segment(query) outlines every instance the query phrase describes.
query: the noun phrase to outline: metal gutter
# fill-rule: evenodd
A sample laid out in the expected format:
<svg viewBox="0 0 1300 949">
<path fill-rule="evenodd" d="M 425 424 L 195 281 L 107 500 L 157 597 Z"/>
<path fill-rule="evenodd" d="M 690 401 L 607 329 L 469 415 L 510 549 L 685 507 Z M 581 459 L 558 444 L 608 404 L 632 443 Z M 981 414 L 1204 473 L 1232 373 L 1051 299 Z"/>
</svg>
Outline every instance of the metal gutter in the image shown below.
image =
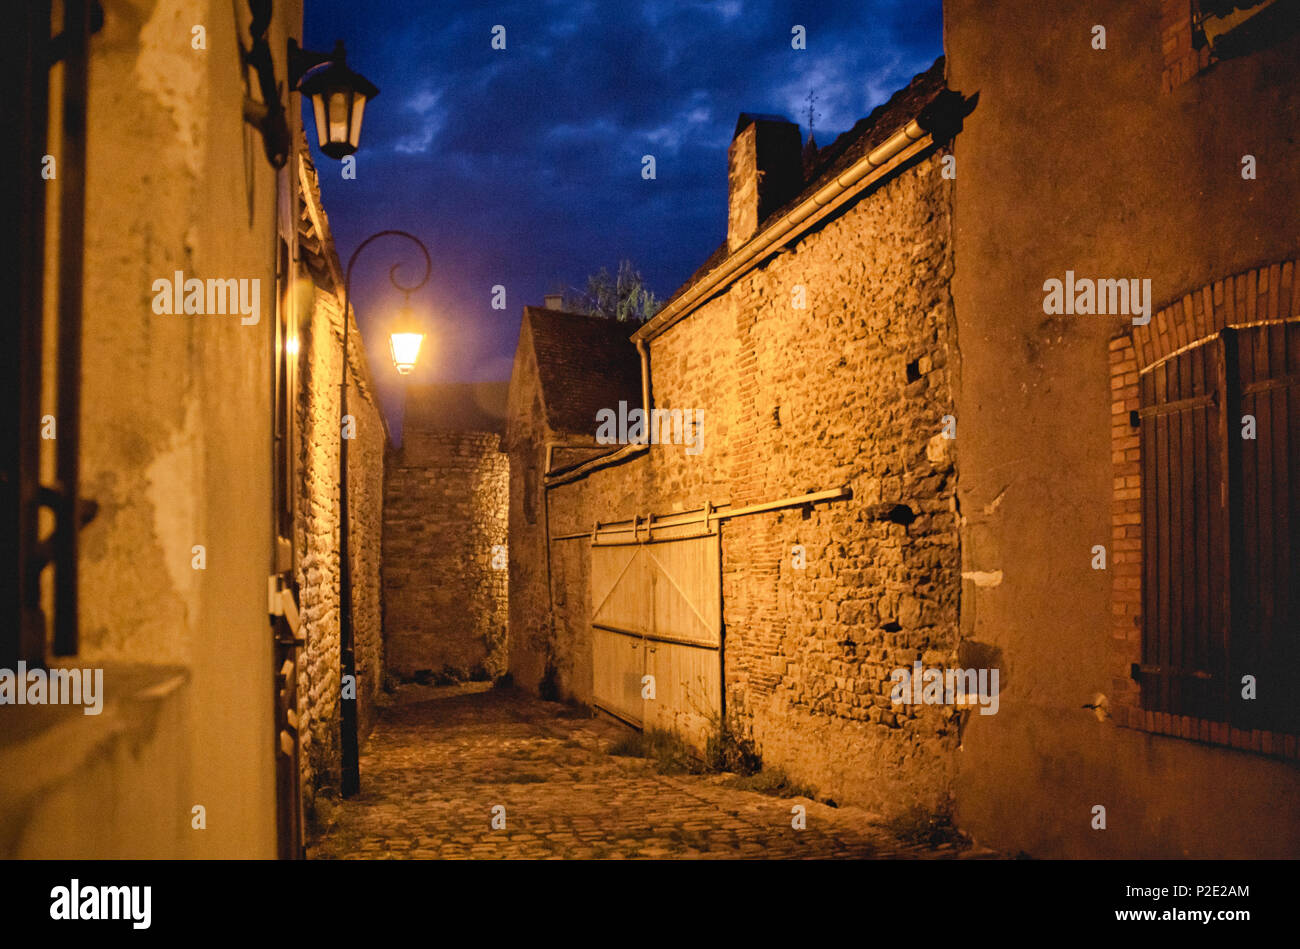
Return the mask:
<svg viewBox="0 0 1300 949">
<path fill-rule="evenodd" d="M 883 178 L 897 166 L 933 142 L 931 134 L 914 118 L 874 150 L 856 162 L 829 183 L 754 236 L 685 293 L 671 302 L 631 337 L 637 343 L 657 337 L 718 291 L 753 267 L 769 253 L 783 244 L 798 237 L 850 199 Z"/>
<path fill-rule="evenodd" d="M 628 458 L 634 457 L 648 451 L 650 446 L 648 443 L 630 443 L 608 453 L 589 460 L 570 470 L 554 476 L 546 476 L 544 480 L 545 487 L 549 488 L 576 480 L 595 470 L 612 465 Z"/>
</svg>

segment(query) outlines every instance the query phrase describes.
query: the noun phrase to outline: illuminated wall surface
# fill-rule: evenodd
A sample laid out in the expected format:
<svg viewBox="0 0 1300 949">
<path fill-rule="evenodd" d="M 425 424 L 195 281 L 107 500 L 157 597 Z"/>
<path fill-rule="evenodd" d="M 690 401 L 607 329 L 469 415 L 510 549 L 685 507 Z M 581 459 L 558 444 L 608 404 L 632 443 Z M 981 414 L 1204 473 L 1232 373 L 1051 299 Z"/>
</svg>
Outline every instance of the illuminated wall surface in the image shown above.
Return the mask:
<svg viewBox="0 0 1300 949">
<path fill-rule="evenodd" d="M 794 785 L 889 820 L 924 809 L 1005 857 L 1300 857 L 1300 699 L 1300 422 L 1299 37 L 1263 5 L 1103 0 L 1075 10 L 1028 0 L 943 3 L 943 57 L 846 132 L 812 145 L 782 116 L 743 114 L 710 185 L 728 196 L 715 250 L 644 325 L 509 303 L 524 314 L 508 382 L 457 388 L 453 335 L 424 345 L 449 379 L 411 389 L 400 446 L 381 410 L 375 379 L 392 372 L 381 318 L 344 319 L 344 276 L 317 175 L 346 180 L 346 165 L 312 163 L 295 93 L 285 93 L 288 139 L 282 168 L 268 161 L 269 132 L 244 118 L 261 102 L 243 5 L 111 2 L 89 45 L 84 171 L 64 165 L 64 64 L 49 73 L 44 203 L 43 344 L 21 358 L 41 366 L 39 479 L 56 479 L 61 260 L 82 255 L 80 495 L 96 505 L 80 536 L 76 654 L 43 653 L 50 669 L 85 671 L 81 703 L 53 704 L 25 679 L 0 678 L 0 857 L 298 857 L 348 784 L 347 709 L 362 743 L 384 722 L 384 688 L 490 681 L 641 727 L 673 728 L 702 750 L 710 723 L 724 721 Z M 339 459 L 346 439 L 354 672 L 343 667 Z M 302 4 L 275 2 L 266 34 L 276 83 L 287 84 L 286 42 L 302 35 Z M 685 421 L 651 443 L 627 432 L 645 399 Z M 965 705 L 925 689 L 947 670 L 969 672 L 980 693 Z M 71 248 L 58 211 L 84 177 L 85 239 Z M 708 682 L 648 699 L 635 688 L 650 671 Z M 399 226 L 350 207 L 349 235 Z M 49 569 L 40 576 L 40 606 L 51 619 L 59 602 Z M 340 405 L 344 324 L 349 348 L 346 419 Z M 668 228 L 643 235 L 647 249 L 681 237 Z"/>
<path fill-rule="evenodd" d="M 292 107 L 287 111 L 295 145 L 283 170 L 270 167 L 258 132 L 242 120 L 242 102 L 259 93 L 240 76 L 234 21 L 173 3 L 110 10 L 90 45 L 86 175 L 85 298 L 82 340 L 81 495 L 97 502 L 99 512 L 81 534 L 80 644 L 75 658 L 51 657 L 51 666 L 104 669 L 102 709 L 94 716 L 77 706 L 7 707 L 0 796 L 5 855 L 24 857 L 273 857 L 277 854 L 276 759 L 282 747 L 273 690 L 279 685 L 268 612 L 268 577 L 278 565 L 296 580 L 295 604 L 301 618 L 295 706 L 304 802 L 339 783 L 338 494 L 341 283 L 324 215 Z M 365 352 L 353 325 L 351 491 L 354 604 L 361 724 L 369 728 L 380 672 L 378 569 L 384 428 L 369 388 Z M 288 485 L 273 499 L 276 476 L 274 365 L 283 349 L 295 368 L 296 388 L 279 407 L 290 439 Z M 301 7 L 278 2 L 267 36 L 276 51 L 301 30 Z M 189 312 L 179 312 L 154 281 L 176 282 L 176 274 L 205 281 Z M 46 404 L 53 404 L 54 267 L 47 260 Z M 213 279 L 245 281 L 247 308 L 232 291 L 223 310 L 206 290 Z M 62 155 L 58 117 L 61 66 L 53 72 L 50 153 Z M 64 179 L 44 181 L 56 209 Z M 57 215 L 47 210 L 51 247 L 57 239 Z M 282 524 L 272 508 L 293 504 Z M 43 462 L 51 478 L 53 439 Z"/>
</svg>

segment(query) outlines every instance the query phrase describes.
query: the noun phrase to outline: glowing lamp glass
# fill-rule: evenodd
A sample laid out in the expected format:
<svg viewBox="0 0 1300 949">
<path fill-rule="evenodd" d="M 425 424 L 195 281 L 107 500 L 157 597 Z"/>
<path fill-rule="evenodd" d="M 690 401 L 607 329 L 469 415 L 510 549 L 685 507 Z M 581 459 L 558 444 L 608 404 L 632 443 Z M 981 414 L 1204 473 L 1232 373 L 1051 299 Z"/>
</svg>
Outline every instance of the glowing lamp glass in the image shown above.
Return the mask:
<svg viewBox="0 0 1300 949">
<path fill-rule="evenodd" d="M 355 152 L 358 146 L 363 115 L 366 103 L 377 95 L 380 90 L 365 78 L 347 67 L 344 54 L 340 45 L 333 58 L 307 71 L 298 85 L 299 90 L 311 99 L 319 147 L 328 157 L 340 159 Z"/>
<path fill-rule="evenodd" d="M 402 376 L 412 372 L 416 363 L 423 339 L 423 333 L 407 332 L 395 332 L 390 335 L 390 349 L 393 362 L 397 372 Z"/>
</svg>

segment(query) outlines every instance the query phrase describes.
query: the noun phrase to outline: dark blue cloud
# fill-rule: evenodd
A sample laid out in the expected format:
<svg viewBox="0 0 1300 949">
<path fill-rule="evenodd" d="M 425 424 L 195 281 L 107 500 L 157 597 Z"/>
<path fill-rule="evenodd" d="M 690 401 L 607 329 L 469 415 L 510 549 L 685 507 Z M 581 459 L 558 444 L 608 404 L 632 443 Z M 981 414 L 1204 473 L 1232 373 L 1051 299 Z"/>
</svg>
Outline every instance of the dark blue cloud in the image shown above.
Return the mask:
<svg viewBox="0 0 1300 949">
<path fill-rule="evenodd" d="M 385 228 L 407 228 L 425 240 L 434 256 L 434 275 L 419 305 L 430 321 L 429 356 L 415 378 L 451 380 L 507 378 L 522 308 L 559 285 L 582 285 L 587 274 L 627 257 L 635 261 L 660 297 L 671 293 L 726 236 L 726 147 L 739 111 L 776 112 L 806 125 L 805 97 L 817 89 L 817 139 L 824 145 L 930 64 L 942 51 L 941 0 L 880 0 L 827 4 L 748 0 L 601 2 L 590 0 L 514 0 L 498 3 L 308 0 L 304 45 L 325 51 L 344 38 L 351 65 L 382 88 L 365 117 L 356 180 L 342 181 L 339 164 L 316 153 L 325 203 L 343 261 L 367 234 Z M 373 245 L 358 263 L 354 298 L 386 403 L 397 394 L 381 321 L 401 301 L 385 279 L 389 267 L 408 253 L 397 241 Z M 497 23 L 506 26 L 507 50 L 490 49 L 491 30 Z M 656 155 L 657 180 L 641 179 L 641 155 Z M 507 287 L 507 311 L 490 309 L 492 286 Z M 807 27 L 807 50 L 790 48 L 792 25 Z"/>
</svg>

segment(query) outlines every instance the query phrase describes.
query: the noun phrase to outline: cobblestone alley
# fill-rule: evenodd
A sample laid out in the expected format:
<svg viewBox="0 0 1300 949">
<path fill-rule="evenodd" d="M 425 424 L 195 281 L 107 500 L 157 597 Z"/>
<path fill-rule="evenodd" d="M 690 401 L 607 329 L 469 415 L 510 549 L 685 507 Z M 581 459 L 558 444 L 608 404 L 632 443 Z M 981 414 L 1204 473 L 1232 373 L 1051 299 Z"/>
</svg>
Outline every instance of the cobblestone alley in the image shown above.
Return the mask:
<svg viewBox="0 0 1300 949">
<path fill-rule="evenodd" d="M 555 703 L 544 702 L 513 689 L 490 689 L 485 686 L 461 688 L 405 687 L 383 713 L 361 756 L 362 793 L 329 809 L 323 834 L 309 843 L 310 858 L 855 858 L 968 857 L 976 854 L 960 842 L 931 846 L 905 842 L 866 812 L 853 807 L 833 807 L 801 797 L 781 797 L 733 787 L 734 775 L 658 774 L 653 760 L 607 753 L 629 731 L 622 726 Z M 792 829 L 792 806 L 806 806 L 806 830 Z M 493 807 L 504 805 L 506 828 L 492 830 Z"/>
</svg>

